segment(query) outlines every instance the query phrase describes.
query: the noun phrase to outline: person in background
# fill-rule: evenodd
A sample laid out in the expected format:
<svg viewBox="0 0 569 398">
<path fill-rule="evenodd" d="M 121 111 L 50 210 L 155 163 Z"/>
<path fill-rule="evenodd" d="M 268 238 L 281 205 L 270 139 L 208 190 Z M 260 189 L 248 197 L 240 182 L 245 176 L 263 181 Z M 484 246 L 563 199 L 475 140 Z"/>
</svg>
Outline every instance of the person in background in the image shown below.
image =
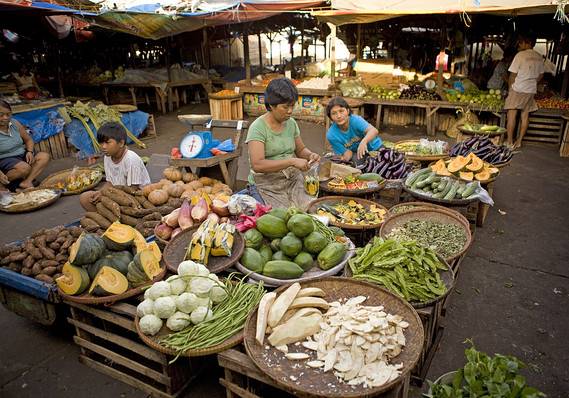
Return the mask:
<svg viewBox="0 0 569 398">
<path fill-rule="evenodd" d="M 25 189 L 33 187 L 33 180 L 40 175 L 49 162 L 50 158 L 49 154 L 45 152 L 34 153 L 34 143 L 32 138 L 26 131 L 23 125 L 14 119 L 12 119 L 12 112 L 10 104 L 3 100 L 0 100 L 0 189 L 7 190 L 10 184 L 20 181 L 17 187 L 21 189 Z"/>
<path fill-rule="evenodd" d="M 487 89 L 499 90 L 500 92 L 507 88 L 509 82 L 508 69 L 511 63 L 514 56 L 514 51 L 511 49 L 506 49 L 504 52 L 503 58 L 498 62 L 494 68 L 493 73 L 487 84 Z"/>
<path fill-rule="evenodd" d="M 315 198 L 305 193 L 303 172 L 308 171 L 311 165 L 320 161 L 320 156 L 306 147 L 301 138 L 299 128 L 295 120 L 291 118 L 294 107 L 298 100 L 298 91 L 290 79 L 284 78 L 279 78 L 271 81 L 265 91 L 265 105 L 267 113 L 259 117 L 250 125 L 246 139 L 248 146 L 251 171 L 248 182 L 255 187 L 264 202 L 274 207 L 282 207 L 286 208 L 293 206 L 306 210 L 309 204 Z"/>
<path fill-rule="evenodd" d="M 108 122 L 101 126 L 97 132 L 97 137 L 104 155 L 104 166 L 106 182 L 101 189 L 109 185 L 141 186 L 149 184 L 151 181 L 147 170 L 141 158 L 134 152 L 128 149 L 126 144 L 127 140 L 127 134 L 125 129 L 121 124 L 114 122 Z M 101 191 L 88 191 L 81 194 L 79 199 L 82 207 L 88 211 L 96 211 L 96 204 L 99 200 L 101 195 Z"/>
<path fill-rule="evenodd" d="M 326 109 L 327 115 L 333 122 L 328 131 L 326 137 L 332 148 L 335 154 L 341 156 L 342 160 L 347 162 L 358 159 L 362 159 L 368 151 L 377 151 L 382 145 L 382 141 L 378 134 L 378 130 L 360 116 L 352 114 L 352 110 L 344 98 L 340 97 L 334 97 L 330 101 Z"/>
<path fill-rule="evenodd" d="M 503 109 L 507 110 L 507 144 L 516 148 L 521 147 L 523 138 L 528 129 L 529 119 L 529 113 L 538 109 L 534 97 L 537 92 L 537 84 L 542 79 L 544 71 L 544 60 L 541 54 L 532 49 L 536 42 L 535 36 L 525 35 L 518 39 L 518 52 L 514 58 L 508 70 L 510 72 L 509 83 L 509 93 Z M 520 133 L 514 144 L 514 131 L 516 126 L 518 110 L 521 111 L 521 122 L 519 131 Z"/>
<path fill-rule="evenodd" d="M 38 84 L 34 75 L 28 68 L 26 64 L 22 64 L 17 72 L 12 73 L 12 75 L 16 84 L 19 95 L 27 99 L 34 99 L 38 98 L 40 93 L 40 89 Z"/>
</svg>

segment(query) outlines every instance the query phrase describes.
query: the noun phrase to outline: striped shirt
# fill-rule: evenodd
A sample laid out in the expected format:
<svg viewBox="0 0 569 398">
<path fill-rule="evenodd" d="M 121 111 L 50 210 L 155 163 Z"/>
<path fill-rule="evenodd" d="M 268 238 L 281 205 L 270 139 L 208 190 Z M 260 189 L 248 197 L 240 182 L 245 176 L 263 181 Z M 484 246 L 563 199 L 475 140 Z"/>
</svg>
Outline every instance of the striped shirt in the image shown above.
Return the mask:
<svg viewBox="0 0 569 398">
<path fill-rule="evenodd" d="M 124 185 L 128 186 L 135 185 L 146 185 L 151 183 L 151 181 L 147 170 L 141 158 L 134 152 L 127 149 L 126 153 L 120 161 L 119 163 L 114 163 L 110 156 L 104 156 L 104 166 L 106 177 L 106 181 L 111 183 L 113 185 Z"/>
</svg>

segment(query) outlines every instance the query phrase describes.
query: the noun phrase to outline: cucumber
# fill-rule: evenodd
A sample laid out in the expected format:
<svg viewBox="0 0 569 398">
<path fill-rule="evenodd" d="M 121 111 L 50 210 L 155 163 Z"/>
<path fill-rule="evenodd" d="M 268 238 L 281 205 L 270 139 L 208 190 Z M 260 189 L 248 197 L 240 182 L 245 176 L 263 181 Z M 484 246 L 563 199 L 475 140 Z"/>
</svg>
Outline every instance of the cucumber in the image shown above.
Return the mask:
<svg viewBox="0 0 569 398">
<path fill-rule="evenodd" d="M 468 197 L 474 193 L 477 187 L 477 183 L 475 182 L 474 182 L 467 185 L 461 195 L 461 196 L 463 199 Z"/>
<path fill-rule="evenodd" d="M 422 169 L 414 173 L 411 177 L 407 179 L 405 183 L 407 187 L 411 187 L 415 181 L 417 181 L 418 178 L 423 175 L 427 175 L 430 173 L 431 169 L 429 168 L 424 168 L 426 169 Z"/>
<path fill-rule="evenodd" d="M 450 200 L 455 198 L 456 192 L 457 191 L 460 184 L 460 183 L 458 180 L 454 182 L 451 189 L 450 190 L 444 197 L 445 200 Z"/>
<path fill-rule="evenodd" d="M 418 185 L 421 182 L 429 178 L 430 174 L 421 174 L 413 183 L 411 187 L 411 189 L 415 189 L 419 188 Z M 433 172 L 432 174 L 434 174 Z"/>
<path fill-rule="evenodd" d="M 462 194 L 464 191 L 466 187 L 466 185 L 463 185 L 461 184 L 457 191 L 457 195 L 462 195 Z"/>
<path fill-rule="evenodd" d="M 445 188 L 448 183 L 448 179 L 442 179 L 438 186 L 437 190 L 440 192 L 444 191 Z"/>
<path fill-rule="evenodd" d="M 358 180 L 365 181 L 380 181 L 384 179 L 379 175 L 380 174 L 375 173 L 364 173 L 357 176 Z"/>
<path fill-rule="evenodd" d="M 423 188 L 430 185 L 433 181 L 434 182 L 435 177 L 435 173 L 431 173 L 427 178 L 422 180 L 417 183 L 416 182 L 416 187 L 419 188 Z"/>
<path fill-rule="evenodd" d="M 438 188 L 439 182 L 433 182 L 435 183 L 431 184 L 431 188 L 434 190 L 436 190 Z"/>
</svg>

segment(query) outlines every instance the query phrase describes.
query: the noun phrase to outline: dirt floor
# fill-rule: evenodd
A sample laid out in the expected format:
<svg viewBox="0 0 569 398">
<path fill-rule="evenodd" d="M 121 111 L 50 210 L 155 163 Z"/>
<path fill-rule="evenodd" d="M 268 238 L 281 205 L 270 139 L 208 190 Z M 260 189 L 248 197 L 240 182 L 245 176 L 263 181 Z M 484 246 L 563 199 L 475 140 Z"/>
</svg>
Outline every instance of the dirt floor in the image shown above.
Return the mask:
<svg viewBox="0 0 569 398">
<path fill-rule="evenodd" d="M 556 147 L 548 146 L 526 145 L 510 166 L 504 169 L 496 185 L 494 199 L 497 204 L 490 210 L 485 227 L 477 229 L 473 245 L 462 264 L 459 278 L 444 320 L 444 334 L 428 375 L 431 380 L 464 364 L 465 339 L 472 339 L 480 350 L 517 356 L 528 365 L 524 373 L 532 384 L 552 397 L 569 397 L 569 314 L 569 271 L 567 266 L 569 258 L 569 160 L 559 158 Z M 43 327 L 0 307 L 0 354 L 0 397 L 142 397 L 146 394 L 88 368 L 77 361 L 79 350 L 73 343 L 70 330 Z M 33 213 L 18 215 L 0 214 L 0 244 L 23 238 L 42 227 L 49 227 L 78 219 L 82 213 L 76 196 L 62 198 L 53 206 Z M 175 114 L 156 117 L 158 139 L 146 141 L 148 148 L 136 152 L 152 157 L 149 166 L 152 179 L 157 179 L 166 163 L 164 156 L 176 145 L 187 130 L 177 119 Z M 210 369 L 191 385 L 183 397 L 224 397 L 225 393 L 217 381 L 221 374 L 210 360 Z M 312 150 L 323 152 L 324 125 L 300 122 L 303 140 Z M 381 136 L 393 140 L 422 136 L 421 129 L 389 129 Z M 71 158 L 51 162 L 47 173 L 85 163 Z M 207 105 L 183 107 L 178 113 L 206 113 Z M 244 180 L 249 170 L 245 153 L 240 162 L 238 179 Z M 419 397 L 421 392 L 415 388 L 410 396 Z"/>
</svg>

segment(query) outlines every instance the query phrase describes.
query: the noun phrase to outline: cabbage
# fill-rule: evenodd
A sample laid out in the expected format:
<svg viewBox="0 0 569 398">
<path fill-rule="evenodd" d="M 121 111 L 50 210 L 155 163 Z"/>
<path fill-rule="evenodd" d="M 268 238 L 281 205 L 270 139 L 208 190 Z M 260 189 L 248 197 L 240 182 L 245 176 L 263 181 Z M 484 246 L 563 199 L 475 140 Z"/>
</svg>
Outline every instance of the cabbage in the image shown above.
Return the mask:
<svg viewBox="0 0 569 398">
<path fill-rule="evenodd" d="M 146 315 L 153 314 L 154 314 L 154 301 L 150 299 L 146 299 L 140 303 L 137 307 L 137 315 L 141 318 Z"/>
<path fill-rule="evenodd" d="M 203 277 L 193 277 L 190 281 L 188 290 L 193 293 L 199 296 L 204 296 L 208 295 L 211 289 L 215 283 L 212 279 Z"/>
<path fill-rule="evenodd" d="M 222 283 L 218 283 L 220 284 L 215 284 L 212 288 L 209 293 L 209 297 L 210 297 L 213 303 L 217 304 L 223 301 L 224 301 L 227 296 L 227 294 Z"/>
<path fill-rule="evenodd" d="M 173 315 L 176 311 L 176 302 L 170 297 L 161 297 L 156 299 L 154 303 L 154 314 L 160 318 L 166 319 Z"/>
<path fill-rule="evenodd" d="M 169 283 L 165 281 L 161 281 L 154 283 L 148 290 L 148 298 L 155 300 L 161 297 L 165 297 L 171 295 L 171 288 Z"/>
<path fill-rule="evenodd" d="M 189 315 L 182 312 L 177 312 L 170 316 L 167 320 L 166 325 L 171 331 L 176 332 L 181 330 L 185 328 L 191 324 L 191 320 Z"/>
<path fill-rule="evenodd" d="M 197 296 L 196 299 L 197 307 L 204 307 L 211 308 L 212 302 L 212 301 L 209 296 L 205 297 L 201 297 Z"/>
<path fill-rule="evenodd" d="M 179 295 L 183 293 L 186 289 L 187 285 L 183 278 L 176 275 L 173 275 L 166 280 L 170 285 L 172 295 Z"/>
<path fill-rule="evenodd" d="M 191 313 L 190 317 L 193 324 L 198 324 L 202 322 L 210 319 L 214 316 L 212 312 L 209 308 L 205 307 L 198 307 Z"/>
<path fill-rule="evenodd" d="M 149 314 L 142 317 L 139 321 L 139 326 L 141 331 L 146 335 L 154 335 L 159 332 L 163 324 L 163 321 L 155 315 Z"/>
<path fill-rule="evenodd" d="M 189 314 L 198 307 L 200 303 L 197 298 L 195 294 L 186 292 L 178 296 L 176 300 L 176 306 L 179 311 Z"/>
<path fill-rule="evenodd" d="M 183 276 L 197 276 L 195 275 L 207 276 L 209 273 L 209 271 L 205 265 L 188 260 L 183 262 L 179 264 L 178 271 L 178 275 Z"/>
</svg>

